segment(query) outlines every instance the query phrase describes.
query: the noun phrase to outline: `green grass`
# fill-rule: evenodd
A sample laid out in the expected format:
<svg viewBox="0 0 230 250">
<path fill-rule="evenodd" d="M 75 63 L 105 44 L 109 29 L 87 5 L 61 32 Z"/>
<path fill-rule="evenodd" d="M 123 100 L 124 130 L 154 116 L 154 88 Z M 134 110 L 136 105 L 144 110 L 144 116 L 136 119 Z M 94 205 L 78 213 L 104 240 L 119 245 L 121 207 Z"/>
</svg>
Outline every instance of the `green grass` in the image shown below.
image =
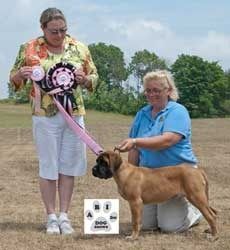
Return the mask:
<svg viewBox="0 0 230 250">
<path fill-rule="evenodd" d="M 1 103 L 0 106 L 0 127 L 3 128 L 26 128 L 31 127 L 31 112 L 29 104 L 23 104 L 18 105 L 12 104 L 5 104 Z"/>
<path fill-rule="evenodd" d="M 30 105 L 28 104 L 18 104 L 0 103 L 0 128 L 30 128 L 32 124 L 31 119 L 31 112 Z M 105 117 L 106 116 L 107 121 L 108 119 L 108 124 L 114 125 L 123 123 L 130 123 L 132 119 L 132 117 L 118 114 L 111 113 L 107 113 L 90 110 L 87 110 L 86 114 L 85 119 L 86 124 L 92 124 L 90 123 L 96 124 L 100 124 L 101 127 L 100 121 L 102 121 Z"/>
</svg>

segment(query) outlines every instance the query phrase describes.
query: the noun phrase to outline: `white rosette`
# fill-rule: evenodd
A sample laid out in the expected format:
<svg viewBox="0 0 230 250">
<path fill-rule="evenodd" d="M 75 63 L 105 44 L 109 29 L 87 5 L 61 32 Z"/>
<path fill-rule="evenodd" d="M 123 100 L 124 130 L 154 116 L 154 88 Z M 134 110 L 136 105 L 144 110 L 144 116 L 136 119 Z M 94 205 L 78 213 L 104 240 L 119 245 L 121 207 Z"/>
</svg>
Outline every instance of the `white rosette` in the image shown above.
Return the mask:
<svg viewBox="0 0 230 250">
<path fill-rule="evenodd" d="M 32 72 L 31 79 L 36 82 L 39 81 L 41 81 L 45 76 L 45 72 L 43 68 L 41 66 L 37 65 L 32 67 Z"/>
</svg>

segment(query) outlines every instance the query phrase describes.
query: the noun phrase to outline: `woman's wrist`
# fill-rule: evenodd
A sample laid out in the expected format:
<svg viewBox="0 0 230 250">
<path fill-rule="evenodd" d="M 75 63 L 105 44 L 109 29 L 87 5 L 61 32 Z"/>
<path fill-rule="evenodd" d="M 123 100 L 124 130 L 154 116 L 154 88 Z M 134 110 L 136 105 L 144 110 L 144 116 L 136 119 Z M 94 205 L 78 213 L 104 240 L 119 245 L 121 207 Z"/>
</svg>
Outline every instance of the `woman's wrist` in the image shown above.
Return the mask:
<svg viewBox="0 0 230 250">
<path fill-rule="evenodd" d="M 85 81 L 83 85 L 87 90 L 91 90 L 92 88 L 92 82 L 86 77 Z"/>
<path fill-rule="evenodd" d="M 131 148 L 137 148 L 137 139 L 136 138 L 132 138 L 133 147 Z"/>
<path fill-rule="evenodd" d="M 17 72 L 10 78 L 16 89 L 21 88 L 19 87 L 23 84 L 24 80 L 24 79 L 21 74 L 19 70 L 18 72 Z"/>
<path fill-rule="evenodd" d="M 86 76 L 84 83 L 84 87 L 88 89 L 89 85 L 89 82 Z"/>
<path fill-rule="evenodd" d="M 20 70 L 18 70 L 14 76 L 15 77 L 13 77 L 15 81 L 24 81 L 25 79 L 22 74 Z"/>
</svg>

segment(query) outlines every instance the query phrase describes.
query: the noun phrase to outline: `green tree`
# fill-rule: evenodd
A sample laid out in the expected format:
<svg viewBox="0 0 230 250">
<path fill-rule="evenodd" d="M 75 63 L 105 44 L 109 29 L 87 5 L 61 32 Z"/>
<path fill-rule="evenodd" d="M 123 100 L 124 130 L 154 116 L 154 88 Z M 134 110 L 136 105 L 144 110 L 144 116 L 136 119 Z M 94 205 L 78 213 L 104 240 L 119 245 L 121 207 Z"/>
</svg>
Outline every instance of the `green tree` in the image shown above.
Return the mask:
<svg viewBox="0 0 230 250">
<path fill-rule="evenodd" d="M 226 83 L 226 79 L 224 73 L 222 69 L 217 62 L 209 62 L 197 56 L 193 56 L 181 54 L 170 68 L 174 76 L 180 95 L 180 102 L 184 104 L 188 109 L 192 117 L 208 117 L 212 116 L 223 115 L 223 110 L 220 105 L 225 98 L 225 92 L 227 87 Z"/>
<path fill-rule="evenodd" d="M 104 43 L 100 43 L 96 44 L 93 44 L 89 45 L 89 49 L 91 53 L 94 62 L 98 70 L 99 78 L 100 76 L 99 82 L 103 82 L 107 84 L 108 84 L 110 89 L 114 87 L 120 87 L 122 86 L 122 82 L 126 80 L 128 75 L 125 65 L 124 54 L 119 48 L 112 45 L 107 45 Z"/>
<path fill-rule="evenodd" d="M 229 116 L 230 114 L 230 69 L 225 72 L 226 85 L 226 89 L 225 87 L 226 90 L 223 94 L 225 95 L 225 99 L 224 97 L 221 103 L 220 101 L 220 106 L 224 112 L 225 114 Z"/>
<path fill-rule="evenodd" d="M 135 53 L 133 57 L 132 56 L 131 61 L 129 65 L 129 71 L 131 75 L 132 73 L 136 80 L 136 86 L 137 92 L 139 95 L 140 91 L 142 80 L 144 76 L 147 72 L 152 71 L 158 69 L 167 69 L 167 65 L 165 60 L 160 58 L 154 53 L 152 53 L 147 50 L 142 50 L 144 51 L 139 51 Z"/>
<path fill-rule="evenodd" d="M 88 95 L 84 95 L 85 104 L 87 108 L 92 109 L 94 109 L 102 111 L 119 113 L 129 115 L 134 115 L 140 107 L 140 103 L 137 100 L 137 98 L 134 93 L 135 93 L 133 88 L 131 87 L 125 89 L 123 88 L 115 88 L 109 89 L 109 87 L 105 82 L 101 82 L 99 86 L 98 87 L 98 95 L 94 94 Z"/>
</svg>

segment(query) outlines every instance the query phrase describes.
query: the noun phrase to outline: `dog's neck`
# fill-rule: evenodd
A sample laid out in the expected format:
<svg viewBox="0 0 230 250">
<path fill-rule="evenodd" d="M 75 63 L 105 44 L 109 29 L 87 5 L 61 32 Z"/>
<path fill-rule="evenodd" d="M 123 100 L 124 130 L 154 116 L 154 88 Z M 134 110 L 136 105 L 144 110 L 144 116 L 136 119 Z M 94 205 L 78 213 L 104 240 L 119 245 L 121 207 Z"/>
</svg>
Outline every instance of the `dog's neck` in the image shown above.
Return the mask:
<svg viewBox="0 0 230 250">
<path fill-rule="evenodd" d="M 125 169 L 131 166 L 130 165 L 128 162 L 129 161 L 123 160 L 119 167 L 113 174 L 113 176 L 115 180 L 117 182 L 116 180 L 119 179 L 121 181 L 122 179 L 122 182 L 126 180 L 125 179 L 128 177 L 124 174 Z"/>
</svg>

